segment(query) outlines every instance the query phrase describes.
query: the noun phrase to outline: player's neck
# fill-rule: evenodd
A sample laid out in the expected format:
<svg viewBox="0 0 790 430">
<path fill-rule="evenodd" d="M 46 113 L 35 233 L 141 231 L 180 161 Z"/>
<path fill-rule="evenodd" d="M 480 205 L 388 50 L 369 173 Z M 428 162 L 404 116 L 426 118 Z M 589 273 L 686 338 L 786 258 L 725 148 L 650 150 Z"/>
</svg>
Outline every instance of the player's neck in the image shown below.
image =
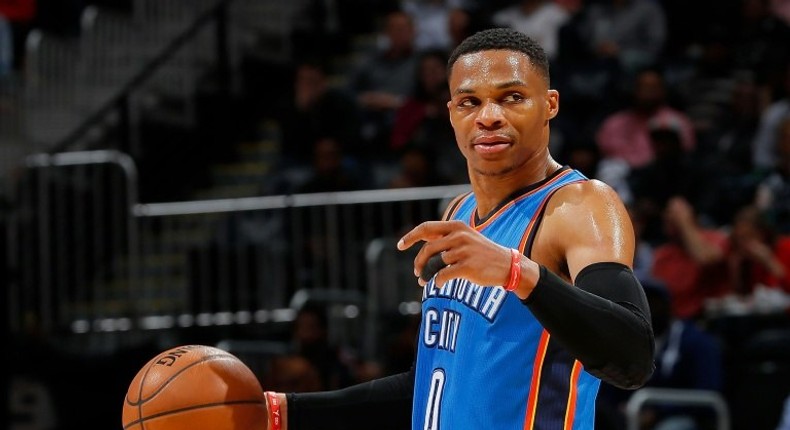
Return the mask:
<svg viewBox="0 0 790 430">
<path fill-rule="evenodd" d="M 474 174 L 470 175 L 470 180 L 476 199 L 478 216 L 484 218 L 493 210 L 500 206 L 503 201 L 509 198 L 518 190 L 525 189 L 549 177 L 562 166 L 549 156 L 537 162 L 529 162 L 514 171 L 501 175 L 486 175 Z"/>
</svg>

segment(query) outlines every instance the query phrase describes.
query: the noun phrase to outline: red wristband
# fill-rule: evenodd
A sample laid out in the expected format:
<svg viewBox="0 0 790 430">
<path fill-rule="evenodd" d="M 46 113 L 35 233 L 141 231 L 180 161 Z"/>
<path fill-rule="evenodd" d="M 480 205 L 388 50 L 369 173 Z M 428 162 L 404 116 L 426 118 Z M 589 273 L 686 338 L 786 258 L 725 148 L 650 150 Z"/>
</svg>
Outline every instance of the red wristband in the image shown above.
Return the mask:
<svg viewBox="0 0 790 430">
<path fill-rule="evenodd" d="M 271 426 L 268 430 L 281 430 L 282 420 L 280 410 L 280 401 L 275 392 L 273 391 L 268 391 L 264 393 L 266 398 L 269 411 L 269 419 Z"/>
<path fill-rule="evenodd" d="M 504 287 L 506 291 L 512 291 L 516 289 L 520 284 L 521 272 L 520 262 L 521 258 L 521 253 L 516 249 L 511 249 L 511 262 L 509 278 L 507 283 Z"/>
</svg>

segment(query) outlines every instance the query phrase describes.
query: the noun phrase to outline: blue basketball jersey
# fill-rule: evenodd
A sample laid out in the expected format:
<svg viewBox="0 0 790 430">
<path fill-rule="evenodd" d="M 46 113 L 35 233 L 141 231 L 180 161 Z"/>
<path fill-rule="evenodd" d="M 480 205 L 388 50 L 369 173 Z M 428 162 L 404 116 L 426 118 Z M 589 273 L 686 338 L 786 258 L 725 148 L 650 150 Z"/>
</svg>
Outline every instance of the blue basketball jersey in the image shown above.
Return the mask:
<svg viewBox="0 0 790 430">
<path fill-rule="evenodd" d="M 418 341 L 412 430 L 456 430 L 493 428 L 503 430 L 564 430 L 593 429 L 594 405 L 600 381 L 588 373 L 552 338 L 515 294 L 506 291 L 500 286 L 480 286 L 463 279 L 453 279 L 440 286 L 431 281 L 424 287 L 422 299 L 422 322 Z M 544 206 L 554 191 L 567 184 L 587 180 L 579 171 L 565 167 L 543 181 L 527 189 L 479 224 L 475 221 L 476 201 L 473 192 L 462 198 L 450 212 L 450 219 L 462 220 L 493 241 L 507 247 L 521 250 L 526 255 L 530 255 L 531 242 L 539 224 Z"/>
</svg>

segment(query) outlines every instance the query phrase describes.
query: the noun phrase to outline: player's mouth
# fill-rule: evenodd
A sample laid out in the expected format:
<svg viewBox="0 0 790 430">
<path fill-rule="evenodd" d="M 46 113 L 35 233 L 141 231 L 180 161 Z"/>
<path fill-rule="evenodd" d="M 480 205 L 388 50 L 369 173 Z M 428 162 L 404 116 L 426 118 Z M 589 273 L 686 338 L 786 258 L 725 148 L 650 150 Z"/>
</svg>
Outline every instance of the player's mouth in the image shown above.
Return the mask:
<svg viewBox="0 0 790 430">
<path fill-rule="evenodd" d="M 473 140 L 472 144 L 473 148 L 477 153 L 484 154 L 491 154 L 500 152 L 505 150 L 511 146 L 511 140 L 505 136 L 498 135 L 496 136 L 482 136 Z"/>
</svg>

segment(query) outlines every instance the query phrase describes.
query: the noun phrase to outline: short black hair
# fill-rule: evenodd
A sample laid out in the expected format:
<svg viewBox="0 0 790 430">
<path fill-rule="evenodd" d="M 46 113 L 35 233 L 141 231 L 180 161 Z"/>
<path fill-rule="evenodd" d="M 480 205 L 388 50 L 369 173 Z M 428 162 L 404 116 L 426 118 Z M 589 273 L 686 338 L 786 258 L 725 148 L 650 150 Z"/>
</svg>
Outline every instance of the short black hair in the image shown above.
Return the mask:
<svg viewBox="0 0 790 430">
<path fill-rule="evenodd" d="M 532 65 L 545 79 L 548 84 L 550 80 L 549 69 L 549 61 L 545 51 L 539 43 L 522 32 L 506 27 L 499 27 L 482 30 L 470 36 L 464 40 L 452 51 L 447 64 L 448 78 L 457 59 L 464 55 L 489 50 L 508 50 L 520 52 L 528 56 Z"/>
</svg>

